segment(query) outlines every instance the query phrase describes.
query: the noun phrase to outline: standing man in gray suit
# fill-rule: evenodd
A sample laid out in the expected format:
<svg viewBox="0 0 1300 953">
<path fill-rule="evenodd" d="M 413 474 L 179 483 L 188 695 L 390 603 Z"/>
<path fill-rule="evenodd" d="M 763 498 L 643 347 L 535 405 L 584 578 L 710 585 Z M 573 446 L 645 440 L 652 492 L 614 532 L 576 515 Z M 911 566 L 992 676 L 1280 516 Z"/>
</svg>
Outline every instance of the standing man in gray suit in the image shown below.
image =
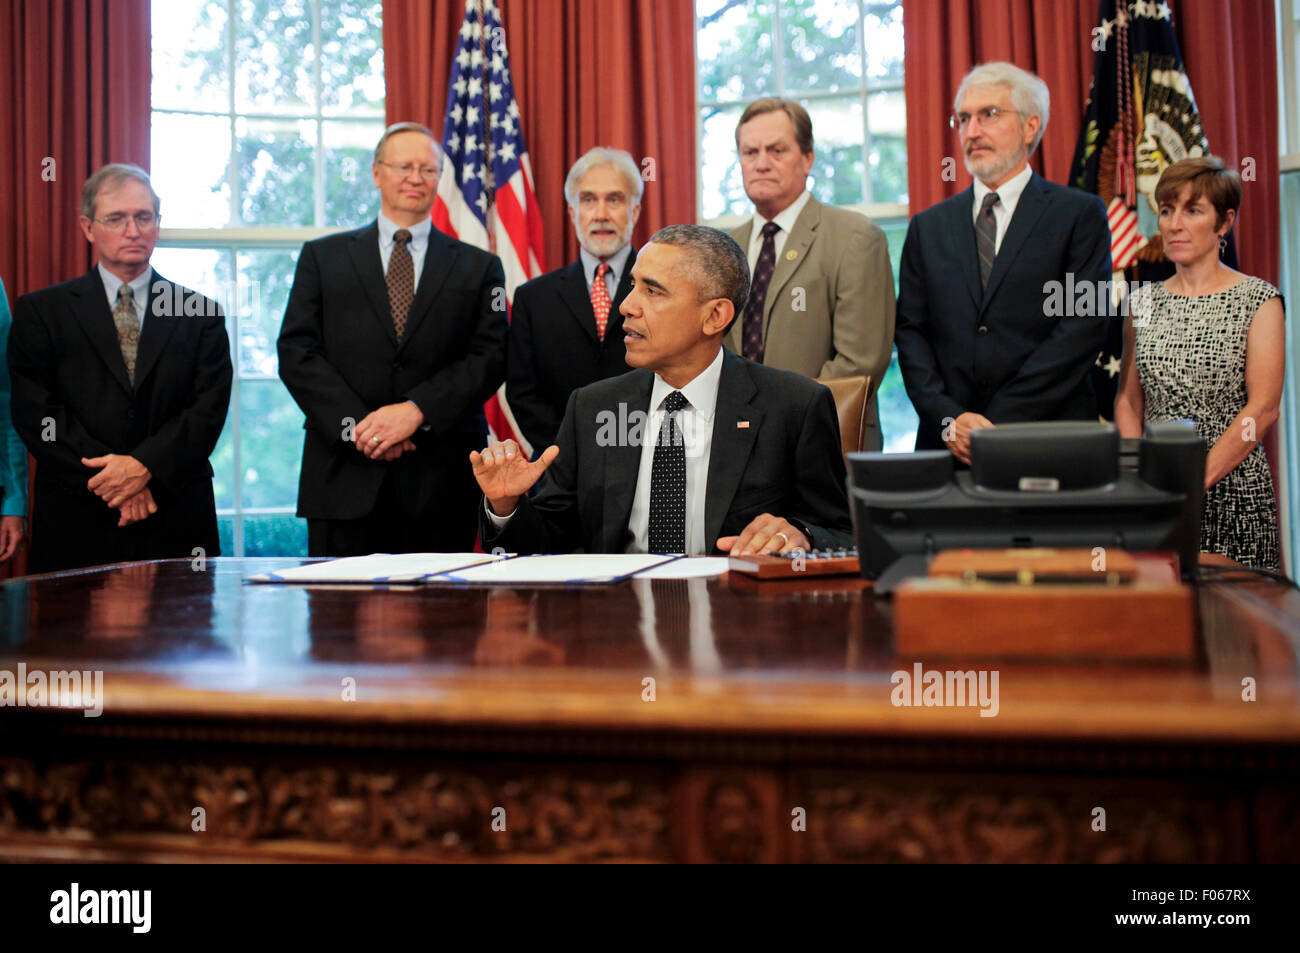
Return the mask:
<svg viewBox="0 0 1300 953">
<path fill-rule="evenodd" d="M 747 253 L 753 286 L 745 310 L 726 337 L 726 346 L 752 360 L 815 378 L 869 375 L 871 391 L 863 450 L 880 450 L 882 442 L 875 392 L 890 362 L 895 316 L 894 284 L 884 232 L 864 215 L 822 204 L 807 191 L 806 182 L 814 160 L 812 121 L 803 107 L 791 100 L 764 97 L 747 106 L 735 131 L 745 190 L 755 207 L 753 218 L 729 233 Z"/>
</svg>

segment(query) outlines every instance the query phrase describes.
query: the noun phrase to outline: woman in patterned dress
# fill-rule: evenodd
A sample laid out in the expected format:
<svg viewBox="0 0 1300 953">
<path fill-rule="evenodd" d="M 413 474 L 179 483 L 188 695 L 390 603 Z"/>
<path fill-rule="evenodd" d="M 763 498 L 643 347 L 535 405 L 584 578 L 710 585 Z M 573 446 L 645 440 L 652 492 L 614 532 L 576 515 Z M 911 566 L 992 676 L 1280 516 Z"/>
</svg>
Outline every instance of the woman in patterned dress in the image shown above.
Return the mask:
<svg viewBox="0 0 1300 953">
<path fill-rule="evenodd" d="M 1125 350 L 1114 416 L 1122 437 L 1141 437 L 1144 421 L 1192 419 L 1207 447 L 1201 550 L 1225 555 L 1244 565 L 1273 570 L 1279 569 L 1279 545 L 1274 488 L 1261 440 L 1278 418 L 1285 365 L 1284 308 L 1279 291 L 1265 281 L 1230 269 L 1219 259 L 1240 204 L 1242 188 L 1238 175 L 1215 157 L 1188 158 L 1166 167 L 1155 189 L 1164 252 L 1177 268 L 1173 278 L 1143 287 L 1132 296 L 1125 331 Z"/>
</svg>

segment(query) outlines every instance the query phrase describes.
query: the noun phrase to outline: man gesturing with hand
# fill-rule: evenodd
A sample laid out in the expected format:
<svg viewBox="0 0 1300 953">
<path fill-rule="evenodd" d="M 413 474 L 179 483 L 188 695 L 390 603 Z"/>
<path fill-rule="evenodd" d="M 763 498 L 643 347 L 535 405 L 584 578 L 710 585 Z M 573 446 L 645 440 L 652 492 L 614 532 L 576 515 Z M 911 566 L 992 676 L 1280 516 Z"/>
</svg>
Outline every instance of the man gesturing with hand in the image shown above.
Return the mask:
<svg viewBox="0 0 1300 953">
<path fill-rule="evenodd" d="M 640 252 L 632 270 L 633 288 L 620 307 L 630 373 L 582 387 L 571 395 L 555 441 L 531 464 L 511 440 L 470 453 L 470 463 L 484 499 L 479 518 L 483 546 L 522 553 L 641 552 L 690 554 L 783 552 L 848 544 L 851 536 L 837 418 L 829 390 L 796 374 L 759 365 L 722 348 L 723 336 L 745 303 L 749 268 L 740 247 L 723 232 L 703 226 L 681 225 L 661 229 Z"/>
</svg>

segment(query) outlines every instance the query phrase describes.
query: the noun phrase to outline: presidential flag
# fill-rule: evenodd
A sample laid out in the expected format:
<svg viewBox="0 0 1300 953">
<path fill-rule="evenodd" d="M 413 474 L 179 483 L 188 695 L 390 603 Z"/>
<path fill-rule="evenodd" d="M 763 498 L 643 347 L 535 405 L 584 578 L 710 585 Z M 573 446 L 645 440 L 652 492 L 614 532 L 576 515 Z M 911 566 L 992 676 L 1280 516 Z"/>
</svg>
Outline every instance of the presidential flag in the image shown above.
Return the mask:
<svg viewBox="0 0 1300 953">
<path fill-rule="evenodd" d="M 1131 282 L 1163 281 L 1174 272 L 1162 249 L 1154 191 L 1163 170 L 1183 158 L 1208 154 L 1209 148 L 1173 29 L 1172 10 L 1168 2 L 1100 0 L 1099 25 L 1092 32 L 1094 70 L 1069 185 L 1099 195 L 1106 204 L 1110 226 L 1116 313 L 1108 325 L 1106 342 L 1093 370 L 1093 381 L 1103 416 L 1112 419 L 1122 357 L 1124 296 Z M 1235 268 L 1235 250 L 1230 236 L 1226 262 Z"/>
<path fill-rule="evenodd" d="M 496 253 L 503 262 L 508 302 L 520 284 L 544 273 L 543 228 L 512 81 L 504 29 L 495 0 L 466 0 L 466 12 L 451 65 L 442 141 L 443 167 L 432 215 L 435 227 L 465 242 Z M 503 388 L 484 406 L 489 425 L 497 439 L 514 439 L 527 449 L 507 406 Z"/>
</svg>

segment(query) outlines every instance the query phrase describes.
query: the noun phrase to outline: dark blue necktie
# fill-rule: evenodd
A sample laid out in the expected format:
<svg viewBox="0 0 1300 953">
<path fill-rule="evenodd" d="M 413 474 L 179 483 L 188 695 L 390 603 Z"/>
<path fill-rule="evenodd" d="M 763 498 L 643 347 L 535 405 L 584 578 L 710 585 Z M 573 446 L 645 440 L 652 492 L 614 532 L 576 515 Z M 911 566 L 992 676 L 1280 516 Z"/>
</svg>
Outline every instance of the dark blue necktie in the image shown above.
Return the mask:
<svg viewBox="0 0 1300 953">
<path fill-rule="evenodd" d="M 666 397 L 664 402 L 665 412 L 654 453 L 651 478 L 648 535 L 648 552 L 653 553 L 685 553 L 686 485 L 685 450 L 678 416 L 687 402 L 682 392 L 674 391 Z"/>
</svg>

